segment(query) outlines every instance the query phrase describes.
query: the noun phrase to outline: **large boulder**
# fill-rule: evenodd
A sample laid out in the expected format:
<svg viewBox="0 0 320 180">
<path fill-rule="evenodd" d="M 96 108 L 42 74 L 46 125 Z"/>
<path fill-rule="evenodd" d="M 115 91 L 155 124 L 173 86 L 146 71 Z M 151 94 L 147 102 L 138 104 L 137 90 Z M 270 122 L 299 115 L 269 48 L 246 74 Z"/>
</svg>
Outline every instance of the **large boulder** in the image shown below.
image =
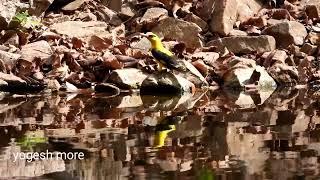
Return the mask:
<svg viewBox="0 0 320 180">
<path fill-rule="evenodd" d="M 276 83 L 263 67 L 256 65 L 255 61 L 251 59 L 247 59 L 243 58 L 233 57 L 228 63 L 228 65 L 229 69 L 224 73 L 223 78 L 224 82 L 224 86 L 236 89 L 243 89 L 247 85 L 253 84 L 257 85 L 257 88 L 263 90 L 273 89 L 276 87 Z"/>
<path fill-rule="evenodd" d="M 265 34 L 270 35 L 276 38 L 277 44 L 278 47 L 285 48 L 292 44 L 298 45 L 302 45 L 304 42 L 304 40 L 308 34 L 306 29 L 303 24 L 300 23 L 295 21 L 287 21 L 285 22 L 279 23 L 271 26 L 265 29 L 262 33 Z"/>
<path fill-rule="evenodd" d="M 237 19 L 237 12 L 238 0 L 216 0 L 214 5 L 214 10 L 212 14 L 212 18 L 210 23 L 210 27 L 211 31 L 216 32 L 223 35 L 228 35 L 233 28 L 233 26 Z"/>
<path fill-rule="evenodd" d="M 112 71 L 107 81 L 116 85 L 121 88 L 126 89 L 136 89 L 140 87 L 143 81 L 147 78 L 147 74 L 138 69 L 132 68 L 129 68 L 125 69 L 120 69 Z"/>
<path fill-rule="evenodd" d="M 217 40 L 212 41 L 208 43 L 208 46 L 217 46 L 217 47 L 219 51 L 223 51 L 224 47 L 225 47 L 230 51 L 237 54 L 240 53 L 260 52 L 265 52 L 274 50 L 276 47 L 276 43 L 275 39 L 271 36 L 262 35 L 260 36 L 241 36 L 227 37 Z"/>
<path fill-rule="evenodd" d="M 141 94 L 180 94 L 189 93 L 193 94 L 195 90 L 195 85 L 186 79 L 180 76 L 176 75 L 173 74 L 169 72 L 161 71 L 162 72 L 158 72 L 154 73 L 146 78 L 143 82 L 140 90 Z"/>
<path fill-rule="evenodd" d="M 201 28 L 197 25 L 196 24 L 181 20 L 180 20 L 170 17 L 160 20 L 157 26 L 152 29 L 152 31 L 161 37 L 166 37 L 164 38 L 180 41 L 185 43 L 187 48 L 195 49 L 196 48 L 202 47 L 202 42 L 199 36 L 200 31 L 201 33 Z"/>
</svg>

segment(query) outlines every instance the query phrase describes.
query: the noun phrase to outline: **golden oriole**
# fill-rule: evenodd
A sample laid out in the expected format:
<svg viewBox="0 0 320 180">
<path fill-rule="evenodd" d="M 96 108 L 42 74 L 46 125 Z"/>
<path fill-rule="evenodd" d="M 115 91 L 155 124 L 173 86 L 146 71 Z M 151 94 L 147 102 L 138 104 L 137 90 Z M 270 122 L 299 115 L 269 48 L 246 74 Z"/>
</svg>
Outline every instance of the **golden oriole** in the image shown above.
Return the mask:
<svg viewBox="0 0 320 180">
<path fill-rule="evenodd" d="M 155 34 L 151 32 L 149 32 L 145 34 L 141 34 L 144 36 L 150 41 L 151 45 L 151 51 L 152 55 L 155 59 L 159 66 L 159 69 L 162 70 L 164 66 L 165 67 L 169 69 L 173 69 L 183 71 L 187 70 L 186 69 L 186 67 L 177 61 L 177 57 L 174 54 L 164 47 L 162 43 L 160 38 Z"/>
</svg>

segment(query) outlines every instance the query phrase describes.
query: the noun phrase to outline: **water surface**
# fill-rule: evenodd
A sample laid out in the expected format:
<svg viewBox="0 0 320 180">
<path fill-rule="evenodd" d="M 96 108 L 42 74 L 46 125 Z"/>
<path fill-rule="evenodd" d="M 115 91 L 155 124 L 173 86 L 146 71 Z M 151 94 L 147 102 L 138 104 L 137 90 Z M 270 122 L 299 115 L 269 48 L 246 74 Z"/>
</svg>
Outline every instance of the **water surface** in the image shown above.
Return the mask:
<svg viewBox="0 0 320 180">
<path fill-rule="evenodd" d="M 63 179 L 70 180 L 77 179 L 94 180 L 147 179 L 208 180 L 219 179 L 223 180 L 298 179 L 319 179 L 320 123 L 319 108 L 319 99 L 317 93 L 309 90 L 283 89 L 275 92 L 246 93 L 217 91 L 199 92 L 192 96 L 188 95 L 171 97 L 141 96 L 135 94 L 110 97 L 100 94 L 12 95 L 3 95 L 0 101 L 0 179 Z M 84 160 L 59 160 L 53 159 L 28 161 L 21 159 L 14 162 L 11 154 L 19 152 L 82 152 L 86 155 Z"/>
</svg>

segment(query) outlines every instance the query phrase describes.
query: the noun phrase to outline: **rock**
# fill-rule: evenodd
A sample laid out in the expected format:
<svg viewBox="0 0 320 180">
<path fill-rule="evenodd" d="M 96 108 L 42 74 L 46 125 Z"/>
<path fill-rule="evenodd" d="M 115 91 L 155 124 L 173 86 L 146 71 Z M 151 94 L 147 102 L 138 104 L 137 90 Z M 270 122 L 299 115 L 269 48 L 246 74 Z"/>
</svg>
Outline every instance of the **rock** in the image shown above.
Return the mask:
<svg viewBox="0 0 320 180">
<path fill-rule="evenodd" d="M 285 51 L 281 50 L 276 50 L 272 52 L 265 52 L 262 56 L 263 59 L 265 59 L 264 63 L 263 61 L 263 65 L 264 67 L 268 67 L 272 64 L 276 62 L 279 63 L 285 63 L 285 61 L 288 57 L 287 53 Z M 272 56 L 271 58 L 269 57 Z"/>
<path fill-rule="evenodd" d="M 22 79 L 21 78 L 16 76 L 12 74 L 7 74 L 0 72 L 0 79 L 1 83 L 0 87 L 0 91 L 12 92 L 16 92 L 20 91 L 27 92 L 31 91 L 31 93 L 34 89 L 34 92 L 38 91 L 37 87 L 32 87 L 32 86 L 27 84 L 27 82 Z"/>
<path fill-rule="evenodd" d="M 67 92 L 75 93 L 79 92 L 79 90 L 74 84 L 67 82 L 65 82 L 65 83 L 62 90 L 65 90 Z"/>
<path fill-rule="evenodd" d="M 61 9 L 64 11 L 74 11 L 80 8 L 82 5 L 86 0 L 76 0 L 68 4 Z"/>
<path fill-rule="evenodd" d="M 107 83 L 99 83 L 101 84 L 97 84 L 94 89 L 95 89 L 96 92 L 109 93 L 115 96 L 120 94 L 120 89 L 117 87 L 111 84 Z"/>
<path fill-rule="evenodd" d="M 267 20 L 267 25 L 270 26 L 271 26 L 287 21 L 285 20 L 271 19 L 270 19 Z"/>
<path fill-rule="evenodd" d="M 222 35 L 228 35 L 233 28 L 233 26 L 237 19 L 237 11 L 238 1 L 236 0 L 216 0 L 215 3 L 214 10 L 212 14 L 212 18 L 210 23 L 210 27 L 211 31 L 216 32 Z"/>
<path fill-rule="evenodd" d="M 149 51 L 150 47 L 151 49 L 151 44 L 149 40 L 148 39 L 144 37 L 145 38 L 140 39 L 140 40 L 135 42 L 131 42 L 130 47 L 135 48 L 137 48 L 145 51 Z"/>
<path fill-rule="evenodd" d="M 12 67 L 16 64 L 17 60 L 22 56 L 19 54 L 12 53 L 0 50 L 0 60 L 2 60 L 5 64 L 10 66 Z"/>
<path fill-rule="evenodd" d="M 193 54 L 192 54 L 191 58 L 194 62 L 194 60 L 198 60 L 200 59 L 204 61 L 205 63 L 210 65 L 213 66 L 215 62 L 219 57 L 219 53 L 213 52 L 198 52 Z"/>
<path fill-rule="evenodd" d="M 215 4 L 215 0 L 205 0 L 201 1 L 197 1 L 193 2 L 195 3 L 193 7 L 194 7 L 194 13 L 198 16 L 205 21 L 208 21 L 210 19 L 210 15 L 211 16 L 214 9 Z"/>
<path fill-rule="evenodd" d="M 32 2 L 29 11 L 28 11 L 30 15 L 32 15 L 37 16 L 37 17 L 42 15 L 49 7 L 53 2 L 55 0 L 32 0 L 28 2 Z"/>
<path fill-rule="evenodd" d="M 114 26 L 118 26 L 122 24 L 122 21 L 116 12 L 104 6 L 98 8 L 96 13 L 100 20 L 105 22 Z"/>
<path fill-rule="evenodd" d="M 261 1 L 257 0 L 240 0 L 238 1 L 237 12 L 237 20 L 242 22 L 248 19 L 249 18 L 254 16 L 262 7 L 263 3 Z"/>
<path fill-rule="evenodd" d="M 1 79 L 0 80 L 0 90 L 2 86 L 3 89 L 3 87 L 7 87 L 8 85 L 9 84 L 5 81 Z"/>
<path fill-rule="evenodd" d="M 0 30 L 6 29 L 9 23 L 15 15 L 17 11 L 18 7 L 19 9 L 20 0 L 1 0 L 0 7 Z"/>
<path fill-rule="evenodd" d="M 248 33 L 244 31 L 238 30 L 233 29 L 233 30 L 230 31 L 229 36 L 247 36 L 248 34 Z"/>
<path fill-rule="evenodd" d="M 176 19 L 171 17 L 169 17 L 160 21 L 156 27 L 152 29 L 152 31 L 161 37 L 166 37 L 164 38 L 176 40 L 182 42 L 184 42 L 187 48 L 195 49 L 201 47 L 202 47 L 202 42 L 200 38 L 199 37 L 199 33 L 201 32 L 201 28 L 195 24 L 181 20 Z"/>
<path fill-rule="evenodd" d="M 320 45 L 320 33 L 310 32 L 307 38 L 310 42 L 311 44 L 316 45 Z"/>
<path fill-rule="evenodd" d="M 45 82 L 47 85 L 47 89 L 50 89 L 52 91 L 59 91 L 61 87 L 60 83 L 55 79 L 50 80 L 52 79 L 46 79 Z"/>
<path fill-rule="evenodd" d="M 302 52 L 306 53 L 307 55 L 311 55 L 315 53 L 317 50 L 317 46 L 315 45 L 313 45 L 309 43 L 304 43 L 300 50 Z"/>
<path fill-rule="evenodd" d="M 185 21 L 194 23 L 198 25 L 202 30 L 202 31 L 206 31 L 208 30 L 208 26 L 207 22 L 202 19 L 201 18 L 197 16 L 192 13 L 189 14 L 183 18 Z"/>
<path fill-rule="evenodd" d="M 307 2 L 307 3 L 305 7 L 307 16 L 311 19 L 319 19 L 320 15 L 320 0 L 310 0 L 308 1 Z"/>
<path fill-rule="evenodd" d="M 201 73 L 198 70 L 195 66 L 191 63 L 187 61 L 181 61 L 186 68 L 187 68 L 187 72 L 180 73 L 181 76 L 185 78 L 189 81 L 193 83 L 196 87 L 202 87 L 204 85 L 208 85 L 208 83 Z"/>
<path fill-rule="evenodd" d="M 297 69 L 299 74 L 299 83 L 305 84 L 309 82 L 308 81 L 317 76 L 318 72 L 318 68 L 315 66 L 312 65 L 315 63 L 315 57 L 311 56 L 308 56 L 302 60 Z M 319 78 L 314 78 L 316 79 L 320 78 L 318 77 Z"/>
<path fill-rule="evenodd" d="M 156 8 L 149 8 L 141 18 L 140 21 L 141 24 L 145 24 L 154 23 L 154 24 L 158 23 L 158 20 L 164 17 L 168 16 L 168 12 L 167 10 L 163 8 L 159 8 L 155 7 Z"/>
<path fill-rule="evenodd" d="M 108 26 L 105 22 L 97 21 L 90 21 L 86 22 L 76 21 L 67 21 L 60 23 L 56 23 L 50 27 L 51 29 L 52 30 L 59 34 L 68 36 L 70 38 L 74 38 L 83 39 L 89 41 L 90 38 L 95 35 L 99 37 L 108 39 L 112 36 L 109 31 L 107 31 Z"/>
<path fill-rule="evenodd" d="M 292 85 L 296 85 L 298 81 L 299 75 L 298 77 L 298 72 L 296 68 L 296 67 L 285 65 L 287 64 L 281 63 L 275 63 L 274 65 L 267 69 L 268 73 L 275 79 L 277 83 L 283 86 Z"/>
<path fill-rule="evenodd" d="M 260 53 L 274 50 L 276 47 L 276 43 L 275 38 L 271 37 L 273 36 L 259 35 L 261 36 L 244 36 L 226 37 L 219 40 L 215 40 L 208 43 L 208 46 L 217 46 L 218 50 L 219 51 L 223 51 L 225 46 L 229 51 L 230 51 L 236 54 L 241 53 L 259 52 Z"/>
<path fill-rule="evenodd" d="M 147 78 L 147 74 L 138 69 L 130 68 L 126 68 L 128 69 L 121 69 L 112 71 L 107 81 L 116 85 L 121 88 L 126 89 L 136 89 L 140 87 L 143 81 Z"/>
<path fill-rule="evenodd" d="M 266 90 L 273 89 L 276 87 L 276 83 L 273 79 L 273 78 L 269 76 L 267 72 L 263 67 L 259 66 L 257 66 L 254 60 L 242 58 L 234 57 L 228 62 L 228 66 L 229 68 L 223 76 L 224 84 L 225 87 L 236 89 L 243 89 L 246 85 L 253 84 L 257 85 L 257 88 L 261 90 Z"/>
<path fill-rule="evenodd" d="M 101 2 L 105 5 L 108 5 L 106 6 L 114 11 L 119 12 L 121 9 L 123 2 L 123 0 L 104 0 Z"/>
<path fill-rule="evenodd" d="M 193 94 L 195 91 L 195 86 L 191 82 L 184 78 L 177 75 L 171 74 L 173 73 L 166 72 L 162 71 L 164 72 L 157 72 L 150 75 L 144 80 L 141 86 L 140 92 L 142 95 L 153 94 L 180 94 L 189 93 Z"/>
<path fill-rule="evenodd" d="M 130 95 L 121 97 L 120 104 L 116 107 L 119 108 L 134 108 L 143 106 L 143 103 L 141 98 L 140 95 L 134 94 Z"/>
<path fill-rule="evenodd" d="M 270 35 L 276 38 L 277 44 L 277 46 L 284 48 L 285 48 L 292 44 L 298 45 L 302 45 L 304 42 L 305 37 L 308 35 L 306 29 L 303 24 L 300 23 L 295 21 L 287 21 L 269 27 L 265 29 L 262 33 L 265 34 Z"/>
<path fill-rule="evenodd" d="M 21 51 L 21 59 L 31 62 L 36 58 L 40 58 L 41 60 L 45 61 L 49 59 L 53 53 L 53 52 L 50 46 L 47 41 L 41 40 L 43 41 L 39 41 L 22 46 Z"/>
<path fill-rule="evenodd" d="M 202 61 L 204 60 L 195 60 L 197 61 L 193 61 L 192 64 L 199 72 L 201 72 L 202 75 L 205 76 L 209 73 L 209 71 L 211 68 Z"/>
<path fill-rule="evenodd" d="M 132 7 L 128 4 L 124 4 L 121 8 L 121 12 L 118 13 L 118 16 L 123 20 L 127 20 L 135 15 L 136 11 L 135 12 L 134 7 Z"/>
</svg>

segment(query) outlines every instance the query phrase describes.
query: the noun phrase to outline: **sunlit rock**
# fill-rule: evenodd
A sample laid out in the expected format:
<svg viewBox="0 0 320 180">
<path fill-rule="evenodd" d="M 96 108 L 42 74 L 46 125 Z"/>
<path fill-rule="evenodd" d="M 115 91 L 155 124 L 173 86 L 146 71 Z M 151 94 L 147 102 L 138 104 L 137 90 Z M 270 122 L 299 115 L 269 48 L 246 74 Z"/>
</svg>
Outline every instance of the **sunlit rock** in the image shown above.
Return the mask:
<svg viewBox="0 0 320 180">
<path fill-rule="evenodd" d="M 128 89 L 136 89 L 140 87 L 145 79 L 147 78 L 147 74 L 138 69 L 132 68 L 128 68 L 126 69 L 120 69 L 112 71 L 107 81 L 115 84 L 119 87 L 121 88 Z"/>
<path fill-rule="evenodd" d="M 225 87 L 236 88 L 241 89 L 245 87 L 246 85 L 255 84 L 257 89 L 265 91 L 268 90 L 273 90 L 276 88 L 277 84 L 264 68 L 256 64 L 254 60 L 242 58 L 234 57 L 228 62 L 229 66 L 229 68 L 223 76 L 224 81 L 224 85 Z"/>
</svg>

